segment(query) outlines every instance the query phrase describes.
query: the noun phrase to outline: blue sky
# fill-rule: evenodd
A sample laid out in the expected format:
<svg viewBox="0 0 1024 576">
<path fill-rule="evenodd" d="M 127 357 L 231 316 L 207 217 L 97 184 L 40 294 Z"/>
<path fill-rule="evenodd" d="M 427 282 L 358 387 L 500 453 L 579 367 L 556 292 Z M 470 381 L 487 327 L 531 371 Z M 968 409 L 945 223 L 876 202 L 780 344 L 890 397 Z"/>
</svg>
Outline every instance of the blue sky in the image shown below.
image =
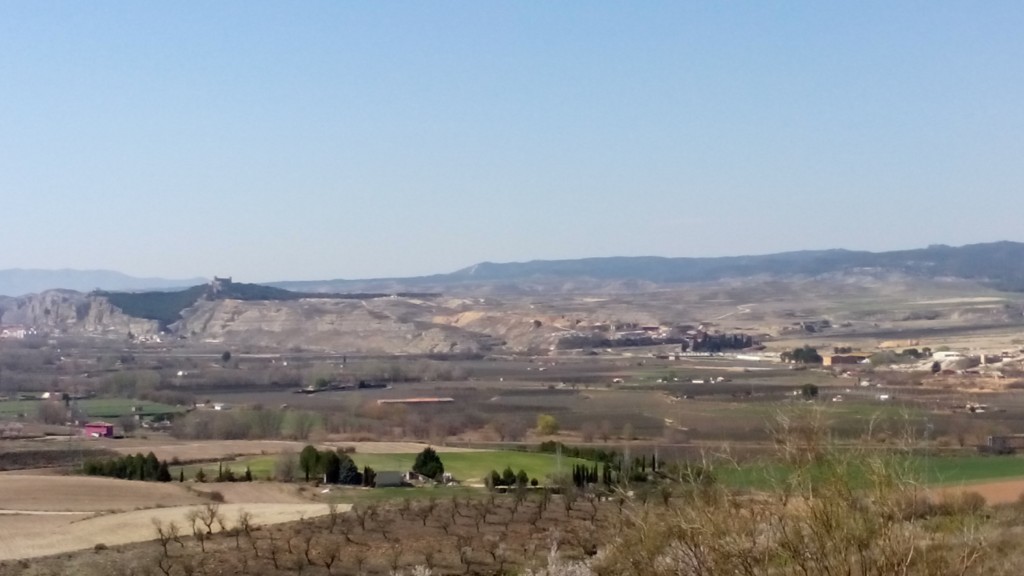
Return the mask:
<svg viewBox="0 0 1024 576">
<path fill-rule="evenodd" d="M 193 276 L 231 275 L 245 281 L 418 275 L 449 271 L 479 262 L 623 255 L 712 256 L 837 247 L 879 250 L 1024 238 L 1024 33 L 1024 2 L 237 2 L 2 2 L 0 11 L 0 267 L 107 268 L 138 275 Z"/>
</svg>

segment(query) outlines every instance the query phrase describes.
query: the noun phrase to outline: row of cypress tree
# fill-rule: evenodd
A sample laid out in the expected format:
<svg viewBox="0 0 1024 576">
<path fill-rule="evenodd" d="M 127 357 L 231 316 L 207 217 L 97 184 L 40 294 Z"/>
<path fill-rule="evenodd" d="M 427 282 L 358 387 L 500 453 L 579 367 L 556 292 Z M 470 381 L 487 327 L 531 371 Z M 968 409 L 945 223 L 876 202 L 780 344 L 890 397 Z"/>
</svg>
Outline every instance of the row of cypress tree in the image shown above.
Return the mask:
<svg viewBox="0 0 1024 576">
<path fill-rule="evenodd" d="M 102 459 L 89 459 L 83 465 L 83 472 L 87 475 L 112 477 L 122 479 L 148 481 L 168 482 L 172 480 L 167 461 L 159 461 L 152 451 L 145 455 L 140 453 L 118 457 Z"/>
</svg>

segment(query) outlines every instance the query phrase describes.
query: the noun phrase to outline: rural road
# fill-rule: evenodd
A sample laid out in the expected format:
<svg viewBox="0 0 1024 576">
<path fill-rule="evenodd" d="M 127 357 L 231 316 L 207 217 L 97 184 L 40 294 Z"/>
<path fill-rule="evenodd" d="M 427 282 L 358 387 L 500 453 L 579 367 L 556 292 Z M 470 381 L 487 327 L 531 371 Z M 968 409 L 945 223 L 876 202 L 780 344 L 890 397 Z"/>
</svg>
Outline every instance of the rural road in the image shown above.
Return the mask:
<svg viewBox="0 0 1024 576">
<path fill-rule="evenodd" d="M 18 510 L 0 509 L 0 515 L 84 515 L 93 514 L 93 512 L 82 511 L 78 512 L 68 511 L 50 511 L 28 510 Z"/>
<path fill-rule="evenodd" d="M 727 318 L 737 314 L 742 314 L 749 313 L 751 307 L 755 304 L 746 304 L 742 305 L 738 305 L 736 310 L 722 315 L 713 319 L 715 321 Z"/>
</svg>

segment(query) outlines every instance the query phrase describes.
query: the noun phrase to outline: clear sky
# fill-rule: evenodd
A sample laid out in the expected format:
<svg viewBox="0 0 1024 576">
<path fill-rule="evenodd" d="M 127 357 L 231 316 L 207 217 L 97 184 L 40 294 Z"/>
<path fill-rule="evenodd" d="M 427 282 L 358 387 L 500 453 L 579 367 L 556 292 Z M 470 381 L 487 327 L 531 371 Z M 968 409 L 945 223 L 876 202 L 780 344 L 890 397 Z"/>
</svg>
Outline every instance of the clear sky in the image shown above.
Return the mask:
<svg viewBox="0 0 1024 576">
<path fill-rule="evenodd" d="M 479 262 L 623 255 L 710 256 L 838 247 L 877 250 L 1024 238 L 1024 2 L 737 2 L 530 2 L 496 1 L 434 2 L 147 2 L 0 1 L 0 268 L 108 268 L 132 274 L 174 277 L 229 275 L 244 281 L 420 275 L 449 271 Z"/>
</svg>

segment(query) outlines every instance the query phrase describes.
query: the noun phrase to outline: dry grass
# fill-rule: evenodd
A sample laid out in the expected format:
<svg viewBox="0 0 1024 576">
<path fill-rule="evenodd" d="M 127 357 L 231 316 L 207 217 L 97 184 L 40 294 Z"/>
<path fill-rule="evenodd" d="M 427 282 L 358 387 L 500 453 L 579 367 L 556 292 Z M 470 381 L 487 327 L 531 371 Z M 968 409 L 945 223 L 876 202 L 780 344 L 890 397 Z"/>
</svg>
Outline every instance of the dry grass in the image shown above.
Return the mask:
<svg viewBox="0 0 1024 576">
<path fill-rule="evenodd" d="M 190 524 L 186 516 L 194 506 L 178 506 L 174 507 L 143 510 L 87 517 L 69 516 L 0 516 L 0 560 L 31 558 L 88 549 L 100 544 L 111 546 L 155 539 L 154 519 L 167 524 L 175 521 L 187 534 Z M 274 524 L 328 514 L 327 504 L 222 504 L 219 511 L 230 527 L 241 509 L 250 512 L 254 523 L 258 525 Z"/>
<path fill-rule="evenodd" d="M 191 484 L 191 489 L 201 493 L 219 492 L 224 498 L 224 503 L 250 503 L 279 504 L 307 504 L 312 501 L 311 497 L 304 495 L 300 490 L 300 486 L 296 485 L 271 482 L 241 482 L 237 483 L 227 483 Z"/>
</svg>

